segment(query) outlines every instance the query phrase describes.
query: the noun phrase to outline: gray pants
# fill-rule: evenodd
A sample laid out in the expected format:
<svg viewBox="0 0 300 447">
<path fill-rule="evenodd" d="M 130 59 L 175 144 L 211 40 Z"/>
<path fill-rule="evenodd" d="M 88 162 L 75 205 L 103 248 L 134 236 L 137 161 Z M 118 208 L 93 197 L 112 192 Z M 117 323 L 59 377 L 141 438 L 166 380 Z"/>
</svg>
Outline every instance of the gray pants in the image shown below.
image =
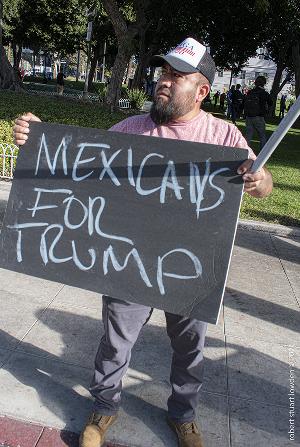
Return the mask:
<svg viewBox="0 0 300 447">
<path fill-rule="evenodd" d="M 122 385 L 122 379 L 126 372 L 130 361 L 132 348 L 137 339 L 141 329 L 151 316 L 152 308 L 107 297 L 103 297 L 103 320 L 105 332 L 101 340 L 95 362 L 95 372 L 90 391 L 95 399 L 94 410 L 105 415 L 114 415 L 118 410 L 120 405 Z M 170 338 L 173 354 L 170 379 L 172 388 L 172 393 L 168 400 L 168 413 L 171 418 L 179 422 L 191 422 L 195 417 L 195 410 L 199 401 L 203 375 L 203 349 L 207 324 L 200 321 L 179 316 L 165 312 L 167 331 Z"/>
<path fill-rule="evenodd" d="M 265 129 L 265 120 L 263 116 L 258 116 L 254 117 L 246 117 L 246 135 L 245 135 L 248 146 L 252 147 L 251 146 L 251 139 L 252 141 L 254 131 L 256 131 L 259 137 L 260 143 L 260 149 L 262 149 L 265 144 L 267 140 Z"/>
</svg>

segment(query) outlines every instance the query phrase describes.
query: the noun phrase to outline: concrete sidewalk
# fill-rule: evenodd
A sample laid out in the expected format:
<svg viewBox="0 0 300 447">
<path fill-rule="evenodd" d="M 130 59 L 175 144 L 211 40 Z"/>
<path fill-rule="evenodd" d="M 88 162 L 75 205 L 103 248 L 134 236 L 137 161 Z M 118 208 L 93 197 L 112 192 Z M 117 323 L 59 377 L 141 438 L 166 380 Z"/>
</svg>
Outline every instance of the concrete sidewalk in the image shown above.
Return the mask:
<svg viewBox="0 0 300 447">
<path fill-rule="evenodd" d="M 241 228 L 237 235 L 221 320 L 217 326 L 210 325 L 206 341 L 206 370 L 201 403 L 198 410 L 198 420 L 204 434 L 206 447 L 271 447 L 300 446 L 299 388 L 300 315 L 299 311 L 300 289 L 300 239 L 280 236 L 267 228 L 262 231 Z M 0 320 L 0 444 L 12 447 L 43 447 L 76 446 L 78 433 L 91 409 L 88 387 L 93 373 L 93 361 L 102 330 L 100 295 L 60 284 L 7 271 L 0 270 L 1 309 Z M 135 347 L 130 368 L 124 381 L 123 403 L 119 419 L 109 433 L 110 445 L 145 447 L 176 447 L 176 440 L 165 422 L 167 396 L 170 392 L 169 375 L 171 351 L 166 333 L 163 312 L 155 310 L 149 323 L 145 326 Z M 4 209 L 10 187 L 9 183 L 0 182 L 0 216 Z M 295 425 L 295 440 L 290 440 L 288 432 L 292 426 L 292 418 Z M 293 409 L 293 398 L 298 419 L 289 411 Z M 294 395 L 291 387 L 294 382 L 296 390 Z"/>
</svg>

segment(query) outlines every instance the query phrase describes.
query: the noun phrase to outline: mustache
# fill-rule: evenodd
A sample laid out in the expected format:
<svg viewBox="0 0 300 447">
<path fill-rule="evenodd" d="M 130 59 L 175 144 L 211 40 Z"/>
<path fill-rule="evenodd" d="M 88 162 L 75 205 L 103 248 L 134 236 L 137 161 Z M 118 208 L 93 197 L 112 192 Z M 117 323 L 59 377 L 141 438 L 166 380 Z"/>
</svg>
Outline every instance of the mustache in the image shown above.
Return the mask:
<svg viewBox="0 0 300 447">
<path fill-rule="evenodd" d="M 157 95 L 161 93 L 169 97 L 173 96 L 172 95 L 172 92 L 168 89 L 164 87 L 160 87 L 156 92 L 156 96 Z"/>
</svg>

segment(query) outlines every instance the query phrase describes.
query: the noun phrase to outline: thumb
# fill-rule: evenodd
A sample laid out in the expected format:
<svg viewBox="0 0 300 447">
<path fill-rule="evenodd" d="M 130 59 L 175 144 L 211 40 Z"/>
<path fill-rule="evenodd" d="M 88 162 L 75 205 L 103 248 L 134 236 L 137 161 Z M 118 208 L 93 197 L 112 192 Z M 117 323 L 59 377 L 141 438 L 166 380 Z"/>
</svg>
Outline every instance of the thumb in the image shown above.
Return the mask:
<svg viewBox="0 0 300 447">
<path fill-rule="evenodd" d="M 253 163 L 253 160 L 251 159 L 247 159 L 238 167 L 237 172 L 239 174 L 243 174 L 248 171 L 249 171 Z"/>
<path fill-rule="evenodd" d="M 34 113 L 28 112 L 19 117 L 22 120 L 29 122 L 29 121 L 36 122 L 41 122 L 40 118 L 33 114 Z"/>
</svg>

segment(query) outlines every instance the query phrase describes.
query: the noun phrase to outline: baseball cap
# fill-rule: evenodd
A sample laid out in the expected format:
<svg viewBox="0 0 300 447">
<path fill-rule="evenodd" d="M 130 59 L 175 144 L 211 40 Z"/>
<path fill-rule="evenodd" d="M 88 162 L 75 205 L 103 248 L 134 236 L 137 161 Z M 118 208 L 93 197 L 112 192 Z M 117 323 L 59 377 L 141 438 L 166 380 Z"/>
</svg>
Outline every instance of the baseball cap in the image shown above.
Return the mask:
<svg viewBox="0 0 300 447">
<path fill-rule="evenodd" d="M 192 38 L 186 38 L 185 40 L 165 55 L 154 55 L 150 60 L 150 65 L 158 67 L 162 66 L 166 62 L 174 69 L 184 73 L 189 73 L 200 72 L 206 77 L 211 85 L 213 84 L 216 69 L 215 64 L 212 58 L 204 45 Z"/>
</svg>

